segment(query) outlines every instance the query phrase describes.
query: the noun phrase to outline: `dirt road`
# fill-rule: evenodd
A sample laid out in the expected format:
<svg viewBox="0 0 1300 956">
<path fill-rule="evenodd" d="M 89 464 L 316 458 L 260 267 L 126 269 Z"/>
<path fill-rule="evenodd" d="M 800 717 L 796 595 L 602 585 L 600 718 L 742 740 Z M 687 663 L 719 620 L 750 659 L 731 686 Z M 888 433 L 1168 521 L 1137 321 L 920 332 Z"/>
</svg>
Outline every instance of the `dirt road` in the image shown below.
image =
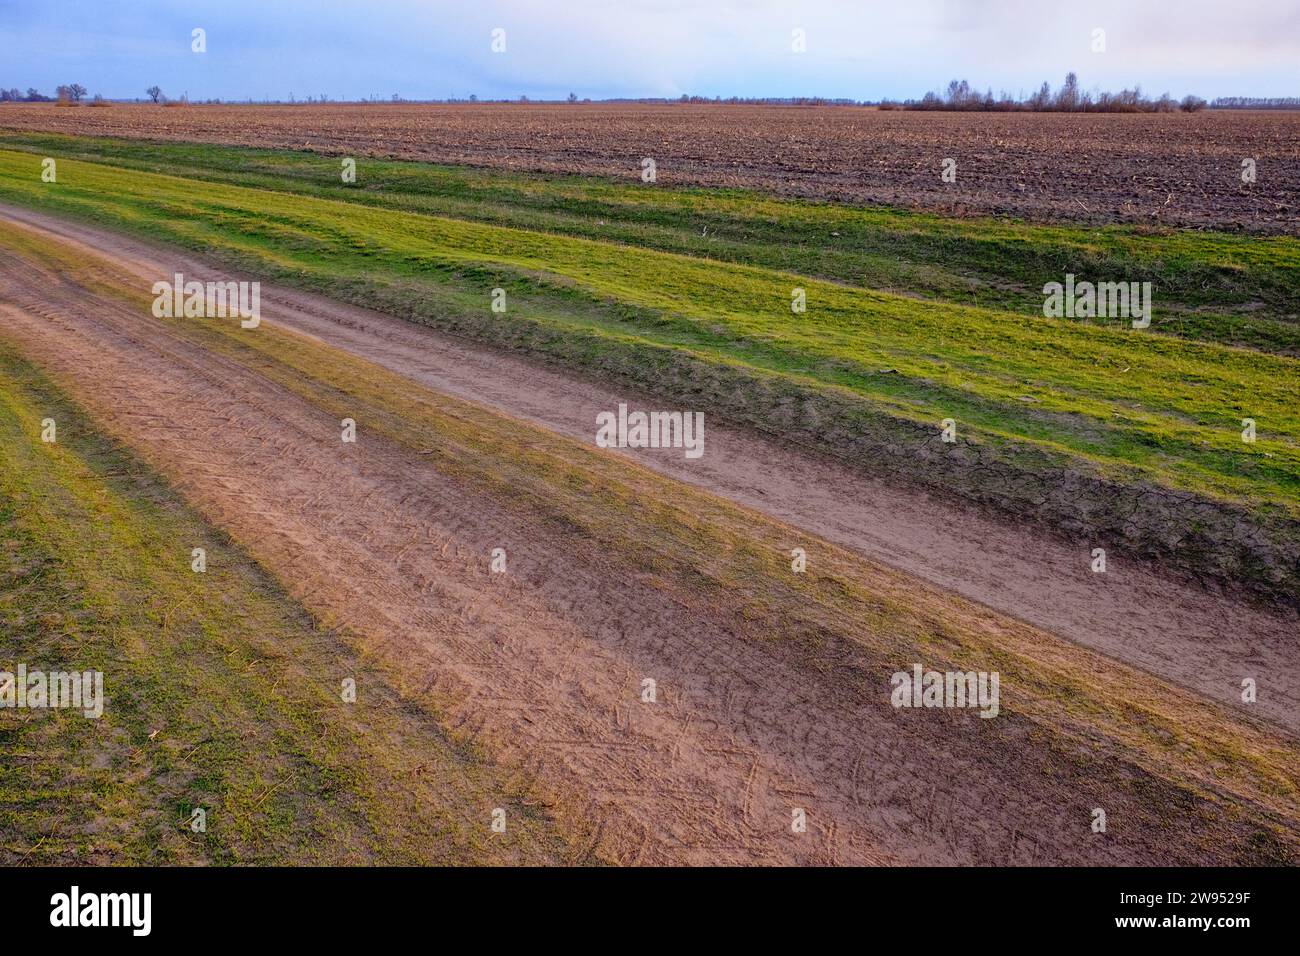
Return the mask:
<svg viewBox="0 0 1300 956">
<path fill-rule="evenodd" d="M 435 696 L 449 724 L 504 762 L 524 767 L 567 813 L 589 814 L 601 824 L 601 853 L 628 863 L 1115 863 L 1221 861 L 1236 852 L 1230 839 L 1206 848 L 1192 816 L 1169 819 L 1142 788 L 1106 780 L 1107 808 L 1131 827 L 1123 840 L 1095 840 L 1085 824 L 1097 779 L 1063 775 L 1077 757 L 1034 746 L 1031 728 L 971 735 L 951 732 L 951 721 L 907 721 L 884 700 L 847 696 L 835 673 L 809 672 L 788 643 L 738 641 L 728 616 L 691 606 L 652 579 L 612 577 L 597 542 L 576 543 L 563 530 L 464 487 L 404 448 L 378 438 L 340 446 L 337 419 L 244 363 L 202 348 L 131 304 L 7 251 L 0 253 L 0 327 L 104 422 L 282 580 L 316 615 L 366 636 L 366 651 L 403 668 L 414 691 Z M 1226 703 L 1245 668 L 1275 695 L 1294 694 L 1295 652 L 1284 621 L 1137 574 L 1102 586 L 1089 581 L 1083 555 L 953 513 L 800 458 L 748 435 L 709 426 L 704 463 L 655 459 L 654 468 L 766 510 L 805 528 L 1014 608 L 1055 617 L 1116 657 L 1135 657 Z M 311 334 L 430 385 L 590 440 L 595 410 L 648 399 L 616 395 L 357 310 L 266 287 L 262 321 Z M 198 262 L 23 213 L 4 212 L 77 245 L 90 275 L 125 274 L 151 283 L 180 269 L 195 278 L 216 274 Z M 510 574 L 491 574 L 487 555 L 499 545 L 510 554 Z M 660 687 L 657 707 L 640 705 L 647 676 Z M 808 833 L 792 832 L 792 813 L 807 811 Z M 917 580 L 917 600 L 945 602 Z M 1157 598 L 1180 612 L 1142 610 Z M 1141 768 L 1117 767 L 1114 774 L 1131 780 Z M 1266 713 L 1288 727 L 1285 706 Z M 1073 609 L 1055 616 L 1051 601 Z"/>
<path fill-rule="evenodd" d="M 832 461 L 814 459 L 747 431 L 731 429 L 710 421 L 706 430 L 706 454 L 690 461 L 679 451 L 629 450 L 619 451 L 673 478 L 697 485 L 1004 613 L 1230 705 L 1239 701 L 1242 677 L 1255 677 L 1261 692 L 1255 713 L 1292 732 L 1300 733 L 1300 620 L 1294 612 L 1260 608 L 1171 577 L 1152 566 L 1111 557 L 1105 575 L 1091 572 L 1091 541 L 1064 542 L 1032 528 L 1018 528 L 969 508 L 877 481 Z M 630 408 L 661 409 L 654 397 L 621 391 L 470 344 L 391 317 L 294 290 L 263 285 L 262 298 L 265 318 L 377 363 L 423 385 L 500 410 L 593 444 L 598 413 L 628 402 Z M 194 257 L 15 207 L 0 205 L 0 215 L 103 255 L 149 283 L 178 271 L 203 280 L 228 276 L 226 272 Z"/>
</svg>

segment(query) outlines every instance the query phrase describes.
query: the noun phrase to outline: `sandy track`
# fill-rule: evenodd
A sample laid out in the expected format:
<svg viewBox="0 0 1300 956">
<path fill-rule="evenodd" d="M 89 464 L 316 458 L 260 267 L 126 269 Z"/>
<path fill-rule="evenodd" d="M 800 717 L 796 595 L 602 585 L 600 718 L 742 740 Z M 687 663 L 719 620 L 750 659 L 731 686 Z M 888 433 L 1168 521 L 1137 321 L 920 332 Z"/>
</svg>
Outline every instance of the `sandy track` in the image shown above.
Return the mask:
<svg viewBox="0 0 1300 956">
<path fill-rule="evenodd" d="M 664 474 L 697 485 L 1002 612 L 1229 705 L 1238 703 L 1242 677 L 1255 677 L 1262 692 L 1254 713 L 1293 733 L 1300 733 L 1300 616 L 1289 610 L 1260 608 L 1169 576 L 1149 564 L 1110 558 L 1106 575 L 1090 571 L 1092 541 L 1065 542 L 1031 528 L 1011 527 L 976 510 L 874 480 L 837 463 L 813 459 L 752 433 L 708 422 L 704 457 L 689 461 L 680 452 L 624 451 Z M 445 393 L 472 400 L 592 444 L 597 414 L 627 401 L 632 408 L 664 408 L 653 397 L 615 390 L 386 316 L 298 291 L 263 285 L 263 312 L 267 320 L 303 332 Z M 1 215 L 112 258 L 117 265 L 151 282 L 179 271 L 200 279 L 223 277 L 226 272 L 196 258 L 23 209 L 0 205 Z"/>
<path fill-rule="evenodd" d="M 616 830 L 606 842 L 623 860 L 646 862 L 889 862 L 895 857 L 877 845 L 865 820 L 846 841 L 780 839 L 791 800 L 851 820 L 795 767 L 765 756 L 723 727 L 720 715 L 686 705 L 687 695 L 743 712 L 757 726 L 769 705 L 790 716 L 771 664 L 722 652 L 731 642 L 644 591 L 612 600 L 596 569 L 571 568 L 558 594 L 544 571 L 555 545 L 533 529 L 519 528 L 402 453 L 374 440 L 342 447 L 333 419 L 229 361 L 202 352 L 109 303 L 94 302 L 95 319 L 86 318 L 87 297 L 49 286 L 32 298 L 4 281 L 0 319 L 30 353 L 79 384 L 74 391 L 106 420 L 111 430 L 144 452 L 214 522 L 227 529 L 288 582 L 296 597 L 320 613 L 367 636 L 375 653 L 403 663 L 417 690 L 432 693 L 451 713 L 450 721 L 548 781 L 588 794 L 597 817 Z M 662 686 L 662 707 L 637 707 L 641 677 L 653 673 Z M 512 573 L 500 579 L 486 572 L 490 546 L 508 548 Z M 573 612 L 589 605 L 601 609 L 598 625 Z M 744 688 L 752 681 L 767 697 Z M 189 546 L 177 541 L 178 560 Z"/>
<path fill-rule="evenodd" d="M 601 825 L 601 849 L 620 861 L 647 863 L 1114 863 L 1215 861 L 1232 850 L 1202 846 L 1190 817 L 1168 819 L 1142 788 L 1115 786 L 1141 768 L 1101 765 L 1090 778 L 1070 776 L 1073 759 L 1036 745 L 1033 725 L 1002 722 L 985 735 L 955 729 L 961 719 L 907 720 L 880 696 L 865 700 L 848 693 L 834 671 L 809 670 L 792 641 L 740 641 L 728 616 L 685 605 L 653 581 L 612 576 L 597 541 L 583 543 L 440 474 L 418 455 L 373 437 L 342 446 L 336 419 L 239 363 L 206 350 L 119 300 L 95 296 L 79 285 L 6 252 L 0 255 L 0 327 L 68 387 L 110 431 L 135 448 L 202 510 L 277 574 L 304 605 L 363 636 L 367 649 L 403 669 L 413 690 L 436 699 L 447 720 L 506 762 L 521 764 L 560 801 L 577 801 Z M 1085 824 L 1100 787 L 1115 818 L 1133 821 L 1123 839 L 1094 840 Z M 507 576 L 488 573 L 488 551 L 501 545 L 512 555 Z M 651 708 L 638 700 L 643 677 L 658 681 L 660 702 Z M 809 833 L 790 832 L 791 811 L 808 811 Z M 188 561 L 189 543 L 177 542 L 178 560 Z"/>
</svg>

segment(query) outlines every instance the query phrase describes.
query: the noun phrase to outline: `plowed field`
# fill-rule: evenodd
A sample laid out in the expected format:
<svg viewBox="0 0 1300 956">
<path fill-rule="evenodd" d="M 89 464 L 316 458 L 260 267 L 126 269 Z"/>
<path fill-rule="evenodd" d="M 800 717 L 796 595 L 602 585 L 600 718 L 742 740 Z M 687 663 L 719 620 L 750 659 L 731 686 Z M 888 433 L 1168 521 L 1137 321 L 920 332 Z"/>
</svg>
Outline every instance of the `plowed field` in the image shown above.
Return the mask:
<svg viewBox="0 0 1300 956">
<path fill-rule="evenodd" d="M 1300 112 L 1221 112 L 1170 115 L 915 113 L 840 107 L 788 107 L 615 104 L 553 104 L 193 106 L 116 105 L 108 109 L 60 108 L 46 104 L 7 104 L 0 108 L 0 130 L 44 131 L 298 149 L 522 170 L 592 174 L 640 181 L 643 158 L 655 159 L 658 183 L 756 188 L 793 196 L 930 209 L 957 214 L 1005 214 L 1045 221 L 1120 222 L 1297 233 L 1300 216 Z M 940 174 L 944 158 L 957 161 L 957 182 L 944 183 Z M 1255 183 L 1242 183 L 1242 160 L 1255 160 Z"/>
</svg>

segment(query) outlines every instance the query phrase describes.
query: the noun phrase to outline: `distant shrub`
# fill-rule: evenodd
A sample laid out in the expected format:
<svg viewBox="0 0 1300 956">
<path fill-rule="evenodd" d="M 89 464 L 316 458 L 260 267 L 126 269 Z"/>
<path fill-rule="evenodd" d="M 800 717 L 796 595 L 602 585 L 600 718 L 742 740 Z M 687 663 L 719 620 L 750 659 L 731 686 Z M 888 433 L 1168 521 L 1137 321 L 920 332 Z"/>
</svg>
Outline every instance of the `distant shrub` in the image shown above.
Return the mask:
<svg viewBox="0 0 1300 956">
<path fill-rule="evenodd" d="M 1208 106 L 1206 100 L 1198 96 L 1192 95 L 1188 95 L 1183 99 L 1179 105 L 1181 110 L 1185 112 L 1196 112 Z"/>
</svg>

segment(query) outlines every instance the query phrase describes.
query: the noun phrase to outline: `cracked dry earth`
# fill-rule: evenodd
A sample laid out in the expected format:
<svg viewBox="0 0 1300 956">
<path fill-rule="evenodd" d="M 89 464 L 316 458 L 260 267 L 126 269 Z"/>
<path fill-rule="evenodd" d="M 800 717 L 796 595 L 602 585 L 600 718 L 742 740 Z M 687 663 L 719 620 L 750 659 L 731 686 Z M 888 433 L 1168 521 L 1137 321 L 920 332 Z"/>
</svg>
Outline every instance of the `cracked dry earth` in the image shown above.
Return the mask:
<svg viewBox="0 0 1300 956">
<path fill-rule="evenodd" d="M 504 763 L 525 767 L 546 793 L 599 821 L 601 854 L 624 863 L 1123 863 L 1196 861 L 1192 837 L 1170 820 L 1151 839 L 1096 841 L 1078 824 L 1092 804 L 1086 785 L 1054 774 L 1056 755 L 1036 753 L 1025 729 L 1002 741 L 972 741 L 945 719 L 922 723 L 897 720 L 885 701 L 857 701 L 831 675 L 800 668 L 795 647 L 737 640 L 728 617 L 694 606 L 649 579 L 611 576 L 596 541 L 576 549 L 571 536 L 437 472 L 418 453 L 362 432 L 356 445 L 340 444 L 338 419 L 243 364 L 205 349 L 138 309 L 7 251 L 0 251 L 0 329 L 91 412 L 281 580 L 312 612 L 363 637 L 365 649 L 408 674 L 411 688 L 436 700 L 447 721 Z M 598 388 L 524 366 L 358 310 L 264 287 L 262 319 L 404 372 L 418 391 L 422 382 L 537 420 L 559 395 L 557 431 L 574 431 L 583 402 L 608 400 Z M 1171 622 L 1147 613 L 1127 639 L 1165 645 L 1153 656 L 1127 650 L 1155 673 L 1222 701 L 1242 659 L 1294 674 L 1295 650 L 1284 619 L 1238 608 L 1244 628 L 1212 614 L 1215 599 L 1165 581 L 1176 598 Z M 796 524 L 826 503 L 846 491 L 850 475 L 804 463 L 746 436 L 709 429 L 710 458 L 719 439 L 729 449 L 702 475 L 677 475 L 759 507 Z M 68 225 L 63 234 L 100 270 L 126 276 L 168 276 L 183 259 L 122 241 L 99 261 L 90 240 L 111 245 L 104 235 Z M 938 533 L 932 521 L 916 541 L 864 538 L 847 542 L 931 578 L 942 578 L 963 556 L 925 557 Z M 1100 617 L 1151 598 L 1141 590 L 1075 593 L 1065 588 L 1066 630 L 1088 644 L 1087 602 L 1099 602 Z M 1032 562 L 1043 544 L 1004 532 L 987 544 Z M 1113 796 L 1116 809 L 1158 828 L 1161 812 L 1123 793 Z M 811 531 L 846 540 L 854 510 L 810 521 Z M 978 573 L 956 577 L 968 588 L 1019 601 L 1015 588 L 1000 592 Z M 494 546 L 508 549 L 510 574 L 490 574 L 486 557 Z M 659 706 L 638 704 L 644 676 L 658 682 Z M 791 807 L 807 808 L 809 833 L 790 833 Z M 529 389 L 535 381 L 535 407 L 502 396 Z M 1265 715 L 1280 727 L 1295 728 L 1284 708 Z M 1051 563 L 1037 578 L 1046 590 L 1053 586 Z M 1124 639 L 1102 650 L 1124 659 Z M 21 214 L 53 235 L 57 224 Z M 905 514 L 921 514 L 929 503 L 914 500 Z M 669 475 L 685 466 L 652 462 Z M 794 489 L 812 497 L 801 512 Z"/>
</svg>

